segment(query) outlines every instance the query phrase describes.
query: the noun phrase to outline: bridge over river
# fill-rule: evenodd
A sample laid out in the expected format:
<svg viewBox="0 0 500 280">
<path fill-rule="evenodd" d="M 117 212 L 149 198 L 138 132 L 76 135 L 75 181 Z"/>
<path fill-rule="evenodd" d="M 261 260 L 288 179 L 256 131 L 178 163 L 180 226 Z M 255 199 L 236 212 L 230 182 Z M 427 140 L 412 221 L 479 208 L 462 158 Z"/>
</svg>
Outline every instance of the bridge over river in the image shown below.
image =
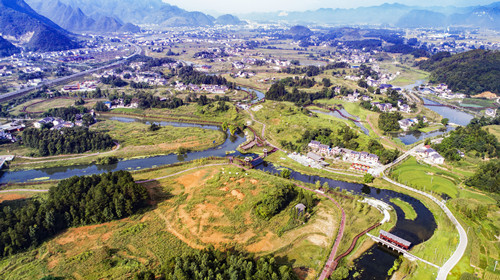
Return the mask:
<svg viewBox="0 0 500 280">
<path fill-rule="evenodd" d="M 412 261 L 417 260 L 423 262 L 427 264 L 435 267 L 440 270 L 440 267 L 428 261 L 416 256 L 401 248 L 383 239 L 376 236 L 369 234 L 371 233 L 366 233 L 366 235 L 370 237 L 375 241 L 384 245 L 402 254 L 406 258 Z"/>
</svg>

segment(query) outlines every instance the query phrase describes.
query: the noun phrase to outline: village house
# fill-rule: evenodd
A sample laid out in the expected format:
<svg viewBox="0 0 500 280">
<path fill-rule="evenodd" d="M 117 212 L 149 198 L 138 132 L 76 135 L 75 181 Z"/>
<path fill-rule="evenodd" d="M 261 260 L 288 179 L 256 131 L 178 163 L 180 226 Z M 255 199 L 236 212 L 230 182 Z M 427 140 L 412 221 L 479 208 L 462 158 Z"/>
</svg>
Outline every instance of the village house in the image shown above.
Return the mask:
<svg viewBox="0 0 500 280">
<path fill-rule="evenodd" d="M 401 119 L 403 120 L 399 120 L 398 123 L 400 127 L 403 131 L 408 131 L 414 124 L 414 122 L 410 119 Z"/>
<path fill-rule="evenodd" d="M 487 108 L 485 112 L 485 115 L 488 117 L 492 117 L 493 119 L 496 115 L 496 113 L 497 109 L 495 109 Z"/>
<path fill-rule="evenodd" d="M 438 152 L 433 149 L 428 145 L 427 145 L 416 151 L 416 155 L 423 159 L 425 161 L 431 164 L 443 164 L 445 160 L 445 158 L 441 156 Z"/>
<path fill-rule="evenodd" d="M 317 150 L 319 149 L 319 145 L 321 144 L 319 141 L 313 140 L 308 144 L 308 148 L 309 147 L 313 150 Z"/>
</svg>

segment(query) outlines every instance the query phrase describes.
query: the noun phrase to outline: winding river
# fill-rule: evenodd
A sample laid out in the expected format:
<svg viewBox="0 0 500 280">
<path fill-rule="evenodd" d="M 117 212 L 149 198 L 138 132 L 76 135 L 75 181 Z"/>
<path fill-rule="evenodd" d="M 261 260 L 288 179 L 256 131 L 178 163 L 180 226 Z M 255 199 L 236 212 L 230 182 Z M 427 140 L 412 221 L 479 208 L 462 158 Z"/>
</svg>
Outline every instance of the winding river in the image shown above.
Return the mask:
<svg viewBox="0 0 500 280">
<path fill-rule="evenodd" d="M 120 170 L 136 170 L 191 160 L 215 156 L 220 157 L 228 155 L 242 155 L 238 152 L 235 152 L 236 148 L 246 140 L 244 135 L 229 136 L 226 132 L 226 139 L 224 143 L 216 147 L 202 151 L 190 152 L 180 156 L 174 154 L 161 156 L 123 160 L 111 165 L 83 165 L 29 170 L 11 171 L 5 171 L 0 179 L 0 183 L 15 182 L 24 182 L 45 179 L 57 180 L 77 175 L 87 175 Z M 391 232 L 411 242 L 413 246 L 423 242 L 432 236 L 436 228 L 436 222 L 432 214 L 423 203 L 413 197 L 390 190 L 379 189 L 361 184 L 339 181 L 317 176 L 310 176 L 292 170 L 291 174 L 292 178 L 306 183 L 327 182 L 332 189 L 338 187 L 352 192 L 381 200 L 393 206 L 396 212 L 398 220 Z M 375 244 L 362 256 L 355 261 L 356 271 L 360 273 L 359 279 L 387 279 L 387 272 L 392 266 L 397 255 Z M 412 205 L 418 217 L 414 220 L 406 220 L 401 209 L 389 201 L 393 197 L 398 197 Z M 168 125 L 183 127 L 187 126 L 208 129 L 221 129 L 216 126 L 167 122 L 156 122 L 163 126 Z M 272 164 L 265 162 L 255 168 L 264 171 L 278 173 L 279 169 Z M 133 122 L 137 121 L 148 122 L 148 120 L 141 120 L 132 118 L 112 117 L 113 120 L 124 122 Z M 351 242 L 349 239 L 342 242 Z M 263 94 L 257 96 L 262 98 Z"/>
</svg>

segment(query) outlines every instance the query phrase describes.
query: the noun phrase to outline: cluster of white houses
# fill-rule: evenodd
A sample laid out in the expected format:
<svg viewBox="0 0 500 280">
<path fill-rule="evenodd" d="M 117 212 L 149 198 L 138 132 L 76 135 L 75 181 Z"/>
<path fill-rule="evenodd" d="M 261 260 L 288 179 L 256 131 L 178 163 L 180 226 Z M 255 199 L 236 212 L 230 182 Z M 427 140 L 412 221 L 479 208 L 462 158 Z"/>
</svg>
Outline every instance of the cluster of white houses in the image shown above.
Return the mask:
<svg viewBox="0 0 500 280">
<path fill-rule="evenodd" d="M 432 164 L 443 164 L 445 159 L 438 152 L 433 149 L 428 145 L 425 145 L 420 149 L 415 152 L 415 155 L 420 158 Z"/>
<path fill-rule="evenodd" d="M 348 149 L 336 147 L 329 147 L 328 145 L 322 144 L 318 141 L 313 140 L 307 145 L 313 152 L 317 153 L 315 157 L 313 153 L 309 153 L 308 156 L 310 155 L 314 157 L 321 158 L 321 154 L 328 157 L 341 157 L 343 161 L 356 163 L 360 163 L 372 166 L 379 164 L 379 159 L 377 155 L 366 152 L 359 152 Z"/>
<path fill-rule="evenodd" d="M 50 117 L 46 117 L 39 120 L 33 123 L 34 127 L 39 129 L 43 127 L 43 126 L 47 124 L 51 124 L 54 126 L 50 129 L 53 130 L 60 130 L 60 129 L 65 127 L 67 128 L 71 128 L 75 126 L 83 126 L 84 122 L 83 121 L 83 115 L 81 114 L 76 114 L 75 117 L 75 122 L 65 121 L 64 120 L 60 118 Z M 94 116 L 94 112 L 92 110 L 91 115 Z"/>
<path fill-rule="evenodd" d="M 190 90 L 196 92 L 205 92 L 221 94 L 225 93 L 228 89 L 228 87 L 224 85 L 212 85 L 208 84 L 196 85 L 192 84 L 186 85 L 180 82 L 177 82 L 176 86 L 175 84 L 175 89 L 181 91 Z"/>
<path fill-rule="evenodd" d="M 398 123 L 401 129 L 403 129 L 403 131 L 407 131 L 413 126 L 417 124 L 418 124 L 419 120 L 416 118 L 406 118 L 408 119 L 403 119 L 398 121 Z M 423 123 L 427 123 L 428 122 L 426 117 L 424 115 L 422 118 Z"/>
<path fill-rule="evenodd" d="M 98 81 L 92 80 L 88 80 L 90 81 L 85 81 L 81 83 L 79 83 L 72 85 L 67 85 L 62 88 L 62 91 L 65 92 L 80 92 L 91 91 L 95 91 L 97 87 Z"/>
</svg>

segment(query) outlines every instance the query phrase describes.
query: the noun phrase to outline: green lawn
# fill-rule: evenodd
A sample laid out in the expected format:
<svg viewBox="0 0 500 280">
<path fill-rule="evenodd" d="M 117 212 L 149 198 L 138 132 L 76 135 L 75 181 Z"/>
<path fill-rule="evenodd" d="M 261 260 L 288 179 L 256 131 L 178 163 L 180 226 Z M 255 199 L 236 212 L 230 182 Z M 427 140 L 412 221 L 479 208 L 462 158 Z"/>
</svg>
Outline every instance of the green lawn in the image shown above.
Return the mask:
<svg viewBox="0 0 500 280">
<path fill-rule="evenodd" d="M 410 220 L 414 220 L 417 218 L 417 214 L 413 207 L 408 203 L 398 198 L 391 198 L 390 201 L 400 208 L 404 212 L 405 216 L 405 219 Z"/>
<path fill-rule="evenodd" d="M 490 133 L 497 137 L 497 138 L 500 142 L 500 125 L 489 125 L 491 126 L 486 126 L 485 129 L 487 129 L 489 132 Z"/>
<path fill-rule="evenodd" d="M 460 181 L 457 175 L 444 171 L 435 167 L 430 166 L 426 164 L 419 164 L 415 158 L 411 157 L 393 170 L 392 175 L 401 183 L 429 192 L 431 191 L 446 194 L 452 198 L 458 197 L 459 191 L 457 187 Z"/>
<path fill-rule="evenodd" d="M 263 105 L 262 109 L 253 113 L 256 119 L 266 124 L 265 137 L 273 143 L 277 145 L 283 140 L 290 141 L 294 143 L 301 138 L 305 131 L 320 128 L 329 128 L 334 131 L 338 130 L 345 122 L 337 118 L 331 116 L 320 114 L 311 116 L 290 102 L 283 102 L 267 101 L 261 105 Z M 362 150 L 368 144 L 369 137 L 362 133 L 358 133 L 359 137 L 357 140 Z"/>
<path fill-rule="evenodd" d="M 450 279 L 459 279 L 463 273 L 477 273 L 481 279 L 487 274 L 491 277 L 499 277 L 493 271 L 494 262 L 500 259 L 500 245 L 497 238 L 499 234 L 500 217 L 495 196 L 469 188 L 461 184 L 462 180 L 468 176 L 454 166 L 451 173 L 438 168 L 418 163 L 414 158 L 410 158 L 396 167 L 392 174 L 400 182 L 428 192 L 445 193 L 452 198 L 448 200 L 447 205 L 468 232 L 469 244 L 465 256 L 453 270 Z M 431 239 L 415 247 L 411 252 L 418 256 L 440 265 L 451 253 L 458 243 L 458 237 L 454 228 L 450 221 L 442 214 L 440 208 L 433 211 L 438 224 L 438 228 Z M 487 206 L 487 215 L 481 218 L 476 217 L 479 207 Z M 427 207 L 436 208 L 434 203 L 426 203 Z M 466 161 L 461 163 L 468 165 L 473 164 Z"/>
</svg>

